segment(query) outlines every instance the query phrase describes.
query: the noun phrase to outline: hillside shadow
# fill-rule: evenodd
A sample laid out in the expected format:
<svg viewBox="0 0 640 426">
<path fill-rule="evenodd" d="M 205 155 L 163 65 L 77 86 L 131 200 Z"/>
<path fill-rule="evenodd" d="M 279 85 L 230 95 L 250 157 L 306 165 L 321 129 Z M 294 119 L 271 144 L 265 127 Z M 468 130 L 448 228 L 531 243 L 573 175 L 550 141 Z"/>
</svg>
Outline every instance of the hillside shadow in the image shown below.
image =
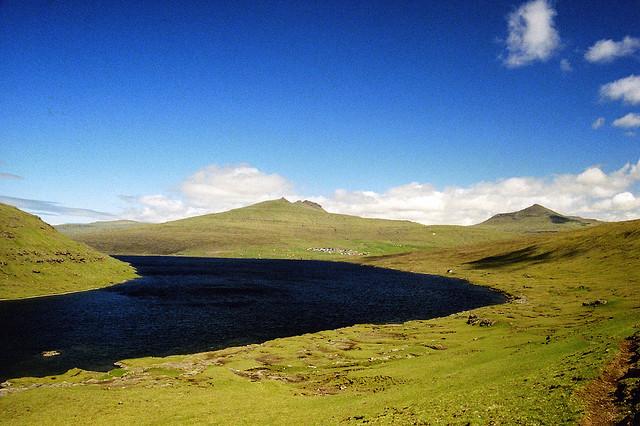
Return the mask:
<svg viewBox="0 0 640 426">
<path fill-rule="evenodd" d="M 562 224 L 572 222 L 578 222 L 568 217 L 567 217 L 556 215 L 552 215 L 549 217 L 552 223 L 557 224 Z"/>
<path fill-rule="evenodd" d="M 556 260 L 574 257 L 578 255 L 580 251 L 576 249 L 568 250 L 560 252 L 554 251 L 547 251 L 540 253 L 537 246 L 533 245 L 525 248 L 498 255 L 485 257 L 474 261 L 466 262 L 475 269 L 486 269 L 499 268 L 519 265 L 523 267 L 527 264 L 538 264 L 552 260 Z"/>
</svg>

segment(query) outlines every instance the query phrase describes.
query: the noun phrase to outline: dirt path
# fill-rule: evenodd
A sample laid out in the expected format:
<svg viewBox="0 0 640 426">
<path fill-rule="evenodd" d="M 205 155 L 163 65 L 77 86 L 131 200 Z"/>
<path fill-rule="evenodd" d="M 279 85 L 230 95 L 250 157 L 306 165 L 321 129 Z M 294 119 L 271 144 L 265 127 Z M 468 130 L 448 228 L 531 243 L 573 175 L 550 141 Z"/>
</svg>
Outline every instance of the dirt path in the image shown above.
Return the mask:
<svg viewBox="0 0 640 426">
<path fill-rule="evenodd" d="M 616 358 L 606 366 L 602 374 L 583 389 L 579 396 L 586 402 L 586 414 L 580 424 L 584 426 L 617 425 L 637 425 L 640 421 L 640 414 L 638 410 L 640 403 L 640 332 L 624 340 L 620 348 L 620 352 Z M 630 387 L 628 384 L 632 381 L 636 383 Z M 625 380 L 634 378 L 637 380 Z"/>
</svg>

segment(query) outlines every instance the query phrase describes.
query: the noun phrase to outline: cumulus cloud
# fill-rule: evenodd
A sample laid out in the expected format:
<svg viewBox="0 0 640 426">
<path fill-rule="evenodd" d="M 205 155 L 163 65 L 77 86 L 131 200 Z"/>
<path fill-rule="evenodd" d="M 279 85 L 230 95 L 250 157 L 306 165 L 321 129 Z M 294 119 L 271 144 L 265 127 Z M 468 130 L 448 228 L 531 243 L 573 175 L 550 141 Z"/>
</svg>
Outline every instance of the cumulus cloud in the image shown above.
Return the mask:
<svg viewBox="0 0 640 426">
<path fill-rule="evenodd" d="M 135 197 L 128 196 L 120 197 L 130 204 L 124 214 L 127 218 L 150 222 L 158 222 L 182 218 L 206 213 L 219 212 L 285 196 L 292 196 L 293 186 L 288 180 L 277 174 L 268 174 L 248 165 L 224 166 L 211 165 L 197 171 L 182 182 L 179 186 L 179 193 L 174 198 L 160 194 Z"/>
<path fill-rule="evenodd" d="M 253 167 L 246 165 L 223 167 L 213 165 L 198 171 L 183 182 L 181 189 L 183 193 L 193 205 L 217 209 L 231 208 L 243 205 L 249 202 L 256 202 L 280 197 L 292 191 L 292 185 L 284 178 L 276 174 L 267 174 Z"/>
<path fill-rule="evenodd" d="M 580 215 L 607 220 L 622 220 L 640 217 L 640 201 L 630 190 L 640 179 L 640 161 L 636 164 L 628 164 L 620 169 L 608 174 L 598 167 L 590 167 L 581 173 L 557 175 L 549 178 L 517 177 L 488 182 L 482 182 L 466 187 L 452 187 L 438 189 L 429 184 L 413 183 L 393 188 L 381 193 L 369 191 L 337 191 L 330 197 L 318 197 L 313 200 L 321 203 L 328 211 L 380 218 L 406 219 L 426 224 L 459 224 L 466 225 L 478 223 L 497 213 L 522 209 L 537 202 L 563 213 Z"/>
<path fill-rule="evenodd" d="M 305 198 L 320 203 L 327 211 L 366 217 L 410 220 L 425 224 L 457 224 L 466 225 L 478 223 L 497 213 L 519 210 L 537 202 L 562 213 L 608 220 L 622 220 L 640 217 L 640 196 L 633 191 L 640 179 L 640 161 L 608 173 L 598 166 L 589 167 L 579 174 L 561 174 L 548 177 L 514 177 L 493 181 L 480 182 L 472 185 L 438 188 L 428 183 L 414 182 L 390 188 L 384 192 L 339 189 L 328 196 L 298 196 L 292 193 L 292 183 L 278 175 L 265 173 L 250 166 L 221 167 L 213 166 L 202 169 L 186 179 L 180 187 L 181 191 L 173 197 L 158 195 L 129 198 L 131 206 L 125 217 L 156 222 L 229 209 L 283 196 L 292 201 Z M 229 177 L 237 175 L 239 182 Z M 257 185 L 253 189 L 245 184 Z"/>
<path fill-rule="evenodd" d="M 554 23 L 556 12 L 547 0 L 533 0 L 522 5 L 508 16 L 508 36 L 506 41 L 507 53 L 504 63 L 507 67 L 513 68 L 524 66 L 536 61 L 546 61 L 560 47 L 560 38 Z"/>
<path fill-rule="evenodd" d="M 206 209 L 198 208 L 193 206 L 187 205 L 184 201 L 160 194 L 152 194 L 154 195 L 132 196 L 121 196 L 120 198 L 127 202 L 128 206 L 123 213 L 122 216 L 126 218 L 143 222 L 162 222 L 209 213 Z"/>
<path fill-rule="evenodd" d="M 627 36 L 623 40 L 616 42 L 610 39 L 605 39 L 597 41 L 594 45 L 589 48 L 585 54 L 585 59 L 590 62 L 595 63 L 606 63 L 611 62 L 616 59 L 622 57 L 633 55 L 636 51 L 640 50 L 640 39 Z"/>
<path fill-rule="evenodd" d="M 631 129 L 632 128 L 636 128 L 640 127 L 640 114 L 634 113 L 629 113 L 624 116 L 617 119 L 613 121 L 613 126 L 621 128 Z"/>
<path fill-rule="evenodd" d="M 66 216 L 88 218 L 106 220 L 115 218 L 114 214 L 89 209 L 70 207 L 64 206 L 56 202 L 40 200 L 19 198 L 6 196 L 0 196 L 0 202 L 7 204 L 38 214 L 52 216 Z"/>
<path fill-rule="evenodd" d="M 631 105 L 640 104 L 640 76 L 630 75 L 630 76 L 611 82 L 601 86 L 600 91 L 601 97 L 612 100 L 621 100 Z"/>
<path fill-rule="evenodd" d="M 601 128 L 605 123 L 606 121 L 604 117 L 598 117 L 592 124 L 591 126 L 594 130 L 597 129 Z"/>
</svg>

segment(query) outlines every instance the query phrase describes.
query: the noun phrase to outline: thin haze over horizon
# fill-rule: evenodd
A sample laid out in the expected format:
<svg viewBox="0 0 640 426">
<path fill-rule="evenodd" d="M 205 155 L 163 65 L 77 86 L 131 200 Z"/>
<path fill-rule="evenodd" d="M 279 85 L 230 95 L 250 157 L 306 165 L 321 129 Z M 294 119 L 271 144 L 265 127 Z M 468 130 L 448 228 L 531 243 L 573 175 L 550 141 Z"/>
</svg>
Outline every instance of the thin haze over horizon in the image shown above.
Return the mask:
<svg viewBox="0 0 640 426">
<path fill-rule="evenodd" d="M 474 224 L 500 212 L 518 210 L 536 203 L 566 214 L 609 220 L 640 219 L 640 0 L 571 2 L 546 0 L 417 2 L 412 1 L 294 2 L 196 2 L 186 5 L 168 1 L 0 1 L 0 201 L 39 215 L 50 224 L 125 219 L 157 222 L 222 211 L 280 197 L 315 200 L 330 212 L 415 221 L 426 224 Z"/>
</svg>

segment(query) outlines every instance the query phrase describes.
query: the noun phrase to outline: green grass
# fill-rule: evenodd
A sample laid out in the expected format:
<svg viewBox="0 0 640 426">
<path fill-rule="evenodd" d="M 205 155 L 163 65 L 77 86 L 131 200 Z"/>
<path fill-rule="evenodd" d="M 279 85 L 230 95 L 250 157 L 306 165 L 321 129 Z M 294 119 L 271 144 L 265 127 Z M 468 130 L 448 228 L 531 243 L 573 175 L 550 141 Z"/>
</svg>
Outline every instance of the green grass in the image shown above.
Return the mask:
<svg viewBox="0 0 640 426">
<path fill-rule="evenodd" d="M 0 299 L 13 299 L 84 290 L 109 285 L 135 277 L 135 271 L 127 264 L 116 260 L 96 251 L 61 234 L 35 216 L 23 212 L 11 206 L 0 204 Z"/>
<path fill-rule="evenodd" d="M 67 234 L 67 233 L 71 234 L 75 233 L 90 232 L 97 230 L 110 230 L 140 225 L 145 223 L 129 220 L 114 220 L 112 221 L 100 221 L 89 223 L 78 223 L 64 224 L 56 226 L 56 229 L 61 232 Z"/>
<path fill-rule="evenodd" d="M 477 309 L 472 313 L 497 322 L 491 328 L 467 325 L 468 312 L 426 321 L 381 325 L 361 325 L 271 341 L 262 344 L 191 355 L 124 360 L 112 374 L 72 371 L 55 377 L 14 379 L 0 399 L 0 423 L 7 424 L 161 424 L 168 423 L 257 424 L 564 424 L 578 423 L 584 412 L 583 389 L 617 353 L 620 341 L 640 328 L 640 221 L 599 225 L 583 230 L 479 243 L 474 238 L 446 247 L 417 249 L 413 252 L 357 259 L 361 262 L 398 269 L 441 274 L 452 268 L 455 276 L 500 289 L 518 298 L 509 303 Z M 609 302 L 596 308 L 582 305 L 599 298 Z"/>
<path fill-rule="evenodd" d="M 265 202 L 221 213 L 201 216 L 159 224 L 146 224 L 129 221 L 99 222 L 86 225 L 62 225 L 58 227 L 60 231 L 101 251 L 116 254 L 148 254 L 264 258 L 343 259 L 349 256 L 311 251 L 310 248 L 328 247 L 347 250 L 372 256 L 465 245 L 477 242 L 505 240 L 524 233 L 541 233 L 571 230 L 595 225 L 597 221 L 564 216 L 538 205 L 517 212 L 498 215 L 476 226 L 426 226 L 407 221 L 372 219 L 328 213 L 319 207 L 302 202 L 291 203 L 284 199 Z"/>
<path fill-rule="evenodd" d="M 128 225 L 123 227 L 99 226 L 77 226 L 67 225 L 59 228 L 62 232 L 103 252 L 114 254 L 154 254 L 226 257 L 343 259 L 350 256 L 320 253 L 307 250 L 311 248 L 329 247 L 374 255 L 408 252 L 418 249 L 454 246 L 471 242 L 504 239 L 512 235 L 498 230 L 455 226 L 424 226 L 413 222 L 362 218 L 354 216 L 333 214 L 301 202 L 291 203 L 283 199 L 261 203 L 227 212 L 201 216 L 159 224 Z"/>
</svg>

